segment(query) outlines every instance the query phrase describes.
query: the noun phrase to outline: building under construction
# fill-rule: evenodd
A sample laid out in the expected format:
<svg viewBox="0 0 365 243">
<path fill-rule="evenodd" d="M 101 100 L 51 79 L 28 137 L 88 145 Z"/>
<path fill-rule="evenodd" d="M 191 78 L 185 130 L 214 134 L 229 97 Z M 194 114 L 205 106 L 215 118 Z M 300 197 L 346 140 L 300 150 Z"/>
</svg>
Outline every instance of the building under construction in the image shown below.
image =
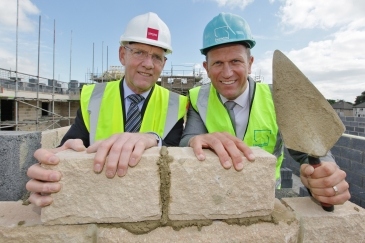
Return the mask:
<svg viewBox="0 0 365 243">
<path fill-rule="evenodd" d="M 0 130 L 21 131 L 42 131 L 70 125 L 74 120 L 76 112 L 79 107 L 80 93 L 82 86 L 88 83 L 81 83 L 76 80 L 72 80 L 69 82 L 63 82 L 4 69 L 0 68 Z M 157 84 L 175 92 L 186 95 L 188 90 L 200 84 L 202 79 L 202 75 L 191 70 L 172 70 L 170 71 L 164 71 L 157 83 Z M 104 82 L 120 79 L 124 74 L 123 68 L 119 66 L 114 66 L 102 74 L 87 74 L 91 78 L 89 83 Z"/>
</svg>

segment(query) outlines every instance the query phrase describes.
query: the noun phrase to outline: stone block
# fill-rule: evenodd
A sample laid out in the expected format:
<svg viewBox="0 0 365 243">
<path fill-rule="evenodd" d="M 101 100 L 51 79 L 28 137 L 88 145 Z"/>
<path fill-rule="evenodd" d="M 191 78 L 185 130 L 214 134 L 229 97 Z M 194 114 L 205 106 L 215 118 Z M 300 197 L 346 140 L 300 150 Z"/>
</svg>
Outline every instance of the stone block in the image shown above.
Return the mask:
<svg viewBox="0 0 365 243">
<path fill-rule="evenodd" d="M 34 152 L 40 147 L 41 133 L 39 132 L 2 131 L 0 132 L 0 201 L 18 201 L 26 193 L 25 184 L 29 179 L 26 174 L 27 171 L 30 166 L 37 162 L 33 156 Z"/>
<path fill-rule="evenodd" d="M 41 209 L 33 205 L 27 205 L 29 206 L 22 205 L 21 201 L 12 202 L 0 202 L 0 242 L 8 243 L 31 242 L 53 243 L 76 242 L 96 242 L 96 236 L 97 228 L 95 224 L 83 225 L 66 225 L 44 226 L 41 224 L 40 213 Z"/>
<path fill-rule="evenodd" d="M 133 168 L 129 168 L 126 176 L 122 177 L 115 176 L 113 179 L 108 179 L 105 175 L 105 169 L 99 174 L 93 173 L 93 164 L 94 154 L 88 154 L 85 152 L 77 152 L 70 150 L 64 151 L 57 154 L 60 159 L 60 163 L 56 166 L 48 166 L 48 168 L 60 171 L 62 175 L 61 183 L 62 187 L 61 191 L 52 195 L 54 202 L 49 206 L 43 208 L 41 217 L 42 221 L 48 224 L 68 224 L 91 223 L 135 222 L 140 221 L 161 219 L 159 166 L 157 164 L 159 157 L 159 148 L 155 147 L 145 151 L 138 165 Z"/>
<path fill-rule="evenodd" d="M 133 234 L 124 229 L 115 227 L 103 227 L 101 224 L 98 229 L 97 243 L 142 242 L 208 242 L 212 243 L 231 242 L 240 242 L 244 243 L 259 242 L 285 242 L 292 243 L 297 242 L 299 229 L 299 223 L 291 211 L 284 206 L 277 200 L 275 200 L 275 207 L 272 216 L 275 222 L 242 222 L 242 224 L 230 224 L 220 221 L 215 221 L 210 225 L 199 228 L 194 226 L 186 227 L 176 230 L 171 227 L 160 227 L 146 234 Z"/>
<path fill-rule="evenodd" d="M 60 143 L 63 137 L 69 129 L 71 127 L 69 126 L 65 127 L 63 127 L 51 130 L 43 131 L 42 133 L 42 137 L 41 142 L 42 148 L 49 149 L 57 147 Z"/>
<path fill-rule="evenodd" d="M 321 206 L 308 197 L 302 198 L 289 198 L 281 199 L 293 210 L 300 222 L 300 236 L 299 241 L 304 243 L 308 242 L 365 242 L 365 210 L 355 204 L 348 202 L 342 205 L 336 205 L 333 212 L 327 212 L 323 210 Z"/>
<path fill-rule="evenodd" d="M 223 219 L 248 217 L 269 215 L 272 211 L 274 206 L 275 190 L 275 173 L 276 157 L 257 147 L 251 147 L 256 157 L 255 162 L 250 162 L 244 157 L 244 167 L 242 171 L 238 172 L 233 168 L 227 170 L 223 168 L 216 154 L 209 150 L 204 150 L 206 157 L 205 161 L 201 161 L 197 160 L 193 152 L 192 148 L 180 148 L 168 147 L 168 153 L 173 157 L 173 161 L 170 165 L 171 175 L 170 202 L 169 203 L 169 219 L 174 220 L 213 219 Z"/>
</svg>

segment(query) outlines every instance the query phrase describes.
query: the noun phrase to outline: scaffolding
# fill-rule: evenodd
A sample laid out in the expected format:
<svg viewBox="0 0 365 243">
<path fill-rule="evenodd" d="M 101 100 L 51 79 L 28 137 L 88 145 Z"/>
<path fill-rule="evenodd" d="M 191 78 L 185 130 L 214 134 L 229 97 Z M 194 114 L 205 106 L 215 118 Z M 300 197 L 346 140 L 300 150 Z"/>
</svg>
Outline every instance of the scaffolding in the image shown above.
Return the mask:
<svg viewBox="0 0 365 243">
<path fill-rule="evenodd" d="M 31 124 L 35 125 L 35 130 L 39 131 L 39 124 L 51 123 L 42 129 L 46 130 L 52 128 L 53 130 L 56 126 L 60 127 L 60 121 L 68 121 L 69 126 L 73 118 L 71 115 L 71 103 L 79 100 L 80 92 L 77 81 L 69 83 L 23 73 L 1 68 L 0 69 L 0 102 L 14 101 L 17 104 L 14 109 L 11 107 L 6 107 L 12 119 L 5 119 L 10 117 L 5 115 L 4 109 L 0 109 L 0 115 L 1 119 L 0 124 L 0 130 L 22 130 L 21 128 L 27 125 Z M 25 104 L 25 105 L 35 109 L 35 119 L 24 119 L 21 121 L 18 120 L 19 114 L 19 108 L 18 104 Z M 60 103 L 68 102 L 68 114 L 67 116 L 59 114 L 55 112 L 55 102 Z M 51 103 L 51 109 L 44 109 L 39 103 Z M 39 113 L 40 112 L 48 115 L 42 117 Z M 31 104 L 33 100 L 36 101 L 36 105 Z M 3 108 L 6 106 L 1 103 L 1 107 Z"/>
</svg>

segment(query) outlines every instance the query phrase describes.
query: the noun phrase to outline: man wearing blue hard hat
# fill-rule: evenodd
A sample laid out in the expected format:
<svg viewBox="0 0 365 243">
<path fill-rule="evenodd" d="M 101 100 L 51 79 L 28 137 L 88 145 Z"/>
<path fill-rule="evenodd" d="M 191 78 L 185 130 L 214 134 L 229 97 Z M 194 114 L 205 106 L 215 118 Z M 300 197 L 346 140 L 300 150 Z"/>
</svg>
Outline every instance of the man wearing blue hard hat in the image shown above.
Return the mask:
<svg viewBox="0 0 365 243">
<path fill-rule="evenodd" d="M 258 146 L 277 157 L 276 173 L 277 187 L 280 188 L 280 169 L 284 154 L 282 141 L 276 120 L 274 105 L 269 84 L 257 83 L 249 76 L 254 59 L 250 51 L 256 44 L 248 24 L 242 17 L 229 13 L 220 13 L 206 25 L 203 35 L 203 46 L 200 52 L 207 57 L 203 64 L 211 83 L 194 88 L 189 91 L 190 100 L 191 104 L 188 111 L 188 116 L 180 146 L 188 146 L 192 147 L 196 156 L 200 161 L 205 159 L 203 148 L 210 148 L 217 154 L 223 167 L 227 169 L 233 166 L 238 171 L 243 169 L 243 163 L 242 152 L 248 160 L 253 161 L 255 158 L 249 146 Z M 291 151 L 291 156 L 301 164 L 301 178 L 304 185 L 309 188 L 313 196 L 319 201 L 333 205 L 342 204 L 350 198 L 349 186 L 345 179 L 346 173 L 337 167 L 330 153 L 321 159 L 322 165 L 316 169 L 316 174 L 313 167 L 306 164 L 307 155 L 296 151 Z M 339 190 L 334 192 L 334 187 Z"/>
</svg>

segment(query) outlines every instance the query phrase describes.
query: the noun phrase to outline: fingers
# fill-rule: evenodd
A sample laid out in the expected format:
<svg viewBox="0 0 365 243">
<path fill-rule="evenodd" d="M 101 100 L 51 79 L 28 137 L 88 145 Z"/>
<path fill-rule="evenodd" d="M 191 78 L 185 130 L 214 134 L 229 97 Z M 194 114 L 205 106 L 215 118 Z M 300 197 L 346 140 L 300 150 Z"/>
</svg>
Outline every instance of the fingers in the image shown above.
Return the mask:
<svg viewBox="0 0 365 243">
<path fill-rule="evenodd" d="M 65 147 L 65 149 L 73 149 L 75 151 L 80 152 L 85 150 L 86 149 L 81 139 L 68 139 L 64 144 L 62 147 Z"/>
<path fill-rule="evenodd" d="M 94 160 L 94 171 L 99 174 L 105 166 L 105 173 L 108 178 L 113 178 L 116 174 L 119 176 L 124 176 L 127 172 L 129 166 L 133 167 L 133 166 L 137 165 L 145 149 L 156 146 L 156 140 L 154 136 L 150 134 L 134 133 L 121 133 L 113 136 L 105 140 L 97 142 L 90 146 L 87 150 L 88 153 L 96 152 Z"/>
<path fill-rule="evenodd" d="M 61 173 L 57 171 L 50 170 L 43 168 L 38 164 L 35 164 L 30 167 L 29 168 L 27 172 L 28 177 L 39 181 L 52 182 L 56 182 L 60 180 L 61 178 Z M 33 192 L 37 192 L 39 191 L 35 191 Z"/>
<path fill-rule="evenodd" d="M 350 199 L 349 186 L 345 179 L 346 178 L 346 174 L 343 170 L 339 169 L 335 163 L 331 162 L 322 162 L 319 167 L 314 168 L 310 165 L 301 165 L 301 178 L 303 183 L 306 187 L 310 189 L 312 196 L 321 202 L 330 204 L 335 205 L 342 204 Z"/>
<path fill-rule="evenodd" d="M 41 196 L 40 194 L 36 193 L 31 193 L 28 199 L 30 203 L 37 205 L 35 206 L 44 207 L 50 205 L 53 201 L 52 197 L 48 195 L 46 196 Z"/>
<path fill-rule="evenodd" d="M 54 152 L 46 149 L 39 149 L 35 151 L 34 156 L 36 160 L 40 163 L 50 165 L 55 165 L 59 163 L 59 158 L 56 156 Z"/>
<path fill-rule="evenodd" d="M 31 180 L 27 182 L 26 187 L 27 190 L 31 192 L 46 194 L 49 194 L 59 192 L 61 189 L 61 184 L 56 182 L 43 182 L 33 179 L 31 179 Z"/>
<path fill-rule="evenodd" d="M 255 158 L 250 148 L 246 145 L 239 139 L 227 133 L 213 133 L 209 134 L 206 134 L 194 136 L 189 142 L 189 146 L 193 148 L 194 153 L 199 160 L 205 160 L 205 155 L 202 148 L 211 148 L 217 155 L 221 163 L 224 168 L 229 169 L 233 165 L 236 170 L 239 171 L 243 169 L 243 154 L 249 161 L 254 161 Z"/>
</svg>

